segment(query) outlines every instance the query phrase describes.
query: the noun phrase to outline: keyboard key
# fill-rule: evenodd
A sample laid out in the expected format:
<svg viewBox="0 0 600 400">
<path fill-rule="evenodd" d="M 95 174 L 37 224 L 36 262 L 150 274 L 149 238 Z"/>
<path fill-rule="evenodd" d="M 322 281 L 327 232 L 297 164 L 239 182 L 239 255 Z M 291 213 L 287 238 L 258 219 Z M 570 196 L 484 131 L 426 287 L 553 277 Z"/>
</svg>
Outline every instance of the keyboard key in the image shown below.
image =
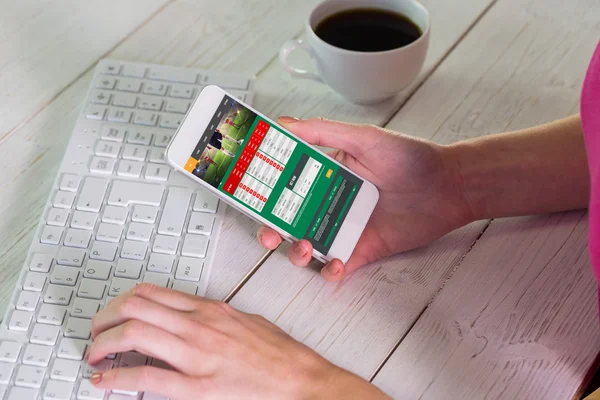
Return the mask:
<svg viewBox="0 0 600 400">
<path fill-rule="evenodd" d="M 170 133 L 166 133 L 162 132 L 164 133 L 158 133 L 155 138 L 154 145 L 155 146 L 160 147 L 164 147 L 166 148 L 170 142 L 174 134 Z"/>
<path fill-rule="evenodd" d="M 96 90 L 91 94 L 90 99 L 91 103 L 102 105 L 108 105 L 110 101 L 111 96 L 110 92 L 109 92 L 102 90 Z"/>
<path fill-rule="evenodd" d="M 196 83 L 198 77 L 197 73 L 191 70 L 183 68 L 166 67 L 156 66 L 152 66 L 147 74 L 149 79 L 192 84 Z"/>
<path fill-rule="evenodd" d="M 24 364 L 42 367 L 48 367 L 52 354 L 52 348 L 50 347 L 37 344 L 28 344 L 25 349 L 23 357 L 23 364 Z"/>
<path fill-rule="evenodd" d="M 162 96 L 166 95 L 166 92 L 169 86 L 164 83 L 160 82 L 149 82 L 145 84 L 143 89 L 143 93 L 153 95 Z"/>
<path fill-rule="evenodd" d="M 115 258 L 118 247 L 118 245 L 116 244 L 95 241 L 90 252 L 90 259 L 106 261 L 113 261 Z"/>
<path fill-rule="evenodd" d="M 69 304 L 73 293 L 73 289 L 65 286 L 56 285 L 50 284 L 47 289 L 43 299 L 44 303 L 50 304 L 65 305 Z"/>
<path fill-rule="evenodd" d="M 121 148 L 121 144 L 111 141 L 107 141 L 99 140 L 95 148 L 95 155 L 105 157 L 113 158 L 117 158 L 119 154 Z"/>
<path fill-rule="evenodd" d="M 37 390 L 29 388 L 19 387 L 12 387 L 8 393 L 6 400 L 37 400 Z"/>
<path fill-rule="evenodd" d="M 118 167 L 117 172 L 117 176 L 122 176 L 135 178 L 139 178 L 141 174 L 144 163 L 133 161 L 121 160 Z"/>
<path fill-rule="evenodd" d="M 160 119 L 160 126 L 164 128 L 175 129 L 179 128 L 180 125 L 183 119 L 183 115 L 177 114 L 167 113 L 163 113 Z"/>
<path fill-rule="evenodd" d="M 98 69 L 99 73 L 109 75 L 118 75 L 120 71 L 121 67 L 121 65 L 117 63 L 109 61 L 105 61 L 103 62 L 98 67 Z M 101 76 L 100 79 L 102 78 Z"/>
<path fill-rule="evenodd" d="M 52 263 L 54 259 L 53 255 L 50 254 L 34 253 L 29 264 L 29 270 L 37 272 L 49 272 Z"/>
<path fill-rule="evenodd" d="M 169 167 L 163 164 L 156 164 L 148 163 L 146 169 L 145 176 L 144 174 L 145 179 L 159 181 L 167 181 L 169 176 L 170 171 Z"/>
<path fill-rule="evenodd" d="M 24 365 L 18 368 L 17 373 L 15 379 L 15 386 L 27 387 L 36 389 L 40 388 L 44 378 L 45 374 L 45 369 L 37 367 Z"/>
<path fill-rule="evenodd" d="M 206 253 L 208 248 L 209 240 L 208 236 L 200 235 L 195 235 L 189 234 L 185 237 L 181 253 L 184 256 L 188 256 L 193 257 L 202 258 L 206 257 Z"/>
<path fill-rule="evenodd" d="M 135 280 L 120 278 L 113 278 L 109 292 L 109 296 L 115 297 L 128 291 L 132 289 L 136 286 L 137 282 Z"/>
<path fill-rule="evenodd" d="M 15 363 L 19 355 L 21 348 L 21 344 L 17 342 L 11 341 L 2 341 L 0 344 L 0 361 L 3 362 Z"/>
<path fill-rule="evenodd" d="M 165 110 L 166 112 L 173 113 L 178 113 L 183 114 L 187 113 L 188 110 L 191 104 L 191 102 L 190 101 L 180 100 L 170 99 L 167 103 Z"/>
<path fill-rule="evenodd" d="M 8 329 L 15 331 L 24 331 L 24 332 L 28 330 L 32 320 L 33 316 L 31 312 L 16 310 L 14 310 L 10 319 L 8 323 Z"/>
<path fill-rule="evenodd" d="M 97 240 L 106 242 L 119 243 L 121 239 L 122 233 L 123 228 L 119 225 L 104 223 L 100 223 L 96 236 Z"/>
<path fill-rule="evenodd" d="M 109 175 L 113 172 L 116 162 L 115 160 L 109 158 L 99 157 L 93 157 L 90 166 L 90 172 L 98 174 Z"/>
<path fill-rule="evenodd" d="M 134 241 L 130 240 L 125 240 L 121 252 L 121 257 L 126 259 L 137 260 L 144 260 L 147 249 L 147 244 L 143 242 Z"/>
<path fill-rule="evenodd" d="M 158 121 L 159 114 L 156 113 L 151 111 L 136 111 L 134 120 L 134 124 L 138 125 L 151 126 L 156 126 L 156 125 Z"/>
<path fill-rule="evenodd" d="M 69 315 L 76 317 L 90 319 L 97 313 L 100 307 L 100 302 L 93 300 L 81 298 L 76 298 L 73 305 Z"/>
<path fill-rule="evenodd" d="M 54 208 L 50 208 L 47 218 L 47 224 L 52 226 L 63 227 L 65 226 L 70 213 L 66 209 Z"/>
<path fill-rule="evenodd" d="M 76 228 L 86 230 L 93 230 L 95 226 L 97 219 L 97 214 L 89 212 L 81 211 L 75 211 L 70 225 L 72 228 Z"/>
<path fill-rule="evenodd" d="M 104 398 L 105 390 L 103 389 L 99 389 L 93 386 L 89 380 L 83 379 L 81 383 L 77 392 L 77 400 L 101 400 Z"/>
<path fill-rule="evenodd" d="M 134 222 L 131 222 L 128 229 L 126 236 L 127 239 L 132 240 L 145 242 L 149 242 L 153 231 L 153 225 L 146 224 Z"/>
<path fill-rule="evenodd" d="M 57 258 L 57 264 L 70 266 L 75 267 L 80 267 L 83 263 L 86 254 L 85 250 L 64 247 L 60 249 L 59 254 Z"/>
<path fill-rule="evenodd" d="M 144 66 L 139 65 L 135 64 L 128 64 L 130 65 L 125 65 L 123 68 L 123 75 L 129 77 L 143 78 L 145 75 L 147 68 Z"/>
<path fill-rule="evenodd" d="M 210 74 L 206 74 L 202 76 L 199 82 L 204 85 L 216 85 L 222 87 L 222 88 L 246 90 L 248 88 L 250 81 L 246 76 L 231 73 L 227 73 L 211 72 Z"/>
<path fill-rule="evenodd" d="M 122 157 L 123 159 L 137 161 L 144 161 L 148 150 L 148 146 L 140 145 L 129 144 L 125 146 Z"/>
<path fill-rule="evenodd" d="M 58 190 L 54 197 L 53 203 L 53 207 L 65 209 L 69 209 L 72 207 L 75 197 L 75 193 Z"/>
<path fill-rule="evenodd" d="M 121 225 L 125 225 L 124 224 L 127 218 L 128 212 L 127 208 L 111 206 L 106 206 L 102 218 L 102 222 Z"/>
<path fill-rule="evenodd" d="M 64 246 L 80 248 L 88 248 L 91 237 L 91 232 L 83 230 L 70 228 L 65 235 Z"/>
<path fill-rule="evenodd" d="M 193 282 L 177 280 L 174 280 L 172 284 L 172 289 L 175 290 L 193 295 L 196 295 L 197 291 L 197 284 Z"/>
<path fill-rule="evenodd" d="M 127 206 L 130 204 L 142 204 L 154 206 L 158 206 L 160 205 L 163 193 L 163 187 L 158 185 L 146 183 L 119 181 L 114 181 L 112 187 L 108 200 L 108 204 L 111 205 Z"/>
<path fill-rule="evenodd" d="M 28 272 L 25 277 L 23 285 L 23 290 L 37 292 L 41 292 L 43 288 L 46 281 L 46 275 L 42 273 L 34 272 Z"/>
<path fill-rule="evenodd" d="M 162 287 L 167 288 L 170 280 L 168 275 L 152 272 L 146 272 L 144 276 L 143 282 L 147 283 L 151 283 Z"/>
<path fill-rule="evenodd" d="M 164 164 L 165 163 L 164 156 L 165 151 L 161 148 L 152 147 L 150 151 L 150 154 L 148 158 L 148 161 L 155 163 L 160 163 Z"/>
<path fill-rule="evenodd" d="M 115 86 L 116 82 L 116 79 L 111 77 L 99 77 L 99 78 L 96 82 L 96 87 L 102 89 L 108 90 L 112 90 Z"/>
<path fill-rule="evenodd" d="M 107 109 L 105 106 L 93 105 L 89 105 L 86 111 L 86 118 L 94 120 L 102 120 L 104 117 L 106 113 Z"/>
<path fill-rule="evenodd" d="M 33 343 L 40 344 L 48 346 L 54 346 L 56 343 L 60 329 L 58 326 L 47 325 L 42 323 L 35 323 L 31 333 L 30 342 Z"/>
<path fill-rule="evenodd" d="M 179 242 L 179 238 L 177 237 L 161 235 L 156 235 L 152 251 L 157 253 L 170 254 L 175 254 L 178 247 Z"/>
<path fill-rule="evenodd" d="M 59 326 L 63 323 L 67 308 L 64 306 L 55 305 L 47 304 L 42 304 L 38 312 L 37 317 L 37 322 L 52 325 Z"/>
<path fill-rule="evenodd" d="M 80 364 L 79 362 L 69 360 L 63 358 L 72 358 L 70 357 L 60 357 L 64 359 L 56 359 L 53 364 L 50 374 L 50 378 L 54 380 L 73 382 L 75 381 L 79 372 Z M 70 354 L 76 355 L 77 354 L 77 350 L 72 353 L 67 353 Z M 69 339 L 63 339 L 63 343 L 66 340 L 71 340 Z M 71 351 L 68 346 L 67 348 L 70 352 Z M 68 345 L 71 346 L 72 344 Z"/>
<path fill-rule="evenodd" d="M 106 284 L 102 281 L 84 278 L 81 282 L 79 288 L 77 295 L 78 297 L 99 300 L 103 298 L 106 287 Z"/>
<path fill-rule="evenodd" d="M 49 380 L 46 385 L 44 391 L 43 396 L 43 400 L 70 400 L 74 388 L 74 384 L 69 382 L 64 382 L 53 380 Z"/>
<path fill-rule="evenodd" d="M 76 209 L 86 211 L 99 212 L 108 186 L 108 181 L 103 178 L 86 177 L 84 181 L 83 187 L 76 205 Z"/>
<path fill-rule="evenodd" d="M 122 353 L 118 363 L 117 368 L 130 368 L 147 365 L 146 364 L 148 360 L 148 357 L 142 354 L 135 352 L 126 352 Z"/>
<path fill-rule="evenodd" d="M 132 111 L 126 109 L 116 108 L 110 108 L 108 112 L 108 116 L 107 119 L 112 122 L 126 123 L 130 122 L 133 114 Z"/>
<path fill-rule="evenodd" d="M 0 363 L 0 385 L 4 385 L 8 384 L 12 375 L 12 373 L 14 369 L 14 365 L 5 363 Z"/>
<path fill-rule="evenodd" d="M 171 97 L 186 99 L 192 99 L 194 95 L 194 88 L 193 86 L 178 84 L 174 84 L 171 88 L 169 95 Z M 170 111 L 171 112 L 179 112 L 177 111 Z"/>
<path fill-rule="evenodd" d="M 64 191 L 75 192 L 78 190 L 81 181 L 81 177 L 71 174 L 64 174 L 59 185 L 60 190 Z"/>
<path fill-rule="evenodd" d="M 107 359 L 106 358 L 94 365 L 90 365 L 88 364 L 84 365 L 82 374 L 84 378 L 90 378 L 93 373 L 98 372 L 104 372 L 112 369 L 114 363 L 113 360 Z M 133 398 L 129 400 L 134 400 Z"/>
<path fill-rule="evenodd" d="M 139 222 L 149 224 L 154 224 L 156 220 L 157 214 L 159 209 L 156 207 L 147 206 L 143 205 L 136 205 L 133 210 L 132 219 L 133 222 Z"/>
<path fill-rule="evenodd" d="M 83 358 L 87 345 L 85 341 L 76 339 L 68 338 L 63 338 L 59 347 L 57 351 L 57 357 L 65 359 L 69 359 L 81 361 Z M 77 368 L 80 366 L 77 362 Z M 74 380 L 77 374 L 74 375 Z"/>
<path fill-rule="evenodd" d="M 133 260 L 123 259 L 119 259 L 118 263 L 115 269 L 115 276 L 130 279 L 135 279 L 135 280 L 139 279 L 143 266 L 143 262 Z"/>
<path fill-rule="evenodd" d="M 211 235 L 213 225 L 214 223 L 215 217 L 209 214 L 201 213 L 197 212 L 193 212 L 190 218 L 188 225 L 188 233 L 207 235 Z"/>
<path fill-rule="evenodd" d="M 172 270 L 174 261 L 174 257 L 172 255 L 162 254 L 158 254 L 152 253 L 149 258 L 147 266 L 147 270 L 151 272 L 155 272 L 163 274 L 170 274 Z"/>
<path fill-rule="evenodd" d="M 143 81 L 139 79 L 127 78 L 123 78 L 121 79 L 120 79 L 117 85 L 117 90 L 122 91 L 136 93 L 140 92 L 142 84 Z M 115 99 L 118 95 L 118 93 L 115 97 Z"/>
<path fill-rule="evenodd" d="M 40 294 L 35 292 L 21 291 L 14 307 L 18 310 L 27 311 L 35 311 L 36 308 L 39 301 Z"/>
<path fill-rule="evenodd" d="M 197 192 L 195 200 L 193 207 L 193 211 L 205 212 L 210 213 L 216 213 L 219 202 L 218 198 L 214 195 L 207 191 L 203 190 Z"/>
<path fill-rule="evenodd" d="M 173 236 L 180 236 L 182 232 L 184 223 L 188 208 L 191 199 L 192 191 L 188 189 L 180 188 L 170 188 L 158 229 L 158 233 Z"/>
<path fill-rule="evenodd" d="M 101 134 L 101 139 L 110 141 L 119 142 L 123 142 L 124 139 L 127 132 L 127 128 L 123 127 L 107 125 L 103 127 Z"/>
<path fill-rule="evenodd" d="M 154 96 L 140 96 L 139 107 L 141 109 L 155 111 L 160 111 L 162 108 L 163 104 L 163 100 Z"/>
<path fill-rule="evenodd" d="M 185 257 L 181 257 L 178 262 L 177 271 L 176 269 L 175 279 L 180 280 L 199 282 L 200 278 L 203 267 L 203 262 L 197 259 Z"/>
<path fill-rule="evenodd" d="M 73 286 L 76 284 L 79 274 L 79 270 L 76 268 L 68 267 L 57 265 L 54 269 L 50 281 L 51 283 L 56 285 Z"/>
<path fill-rule="evenodd" d="M 112 268 L 112 264 L 108 262 L 90 260 L 87 264 L 84 271 L 84 277 L 93 279 L 102 280 L 108 280 Z"/>
<path fill-rule="evenodd" d="M 65 337 L 75 338 L 87 340 L 91 337 L 90 328 L 91 330 L 91 320 L 89 319 L 76 318 L 70 317 L 67 322 L 64 333 Z"/>
<path fill-rule="evenodd" d="M 150 145 L 152 138 L 152 132 L 148 131 L 147 128 L 134 128 L 131 132 L 127 139 L 128 143 L 144 145 Z"/>
</svg>

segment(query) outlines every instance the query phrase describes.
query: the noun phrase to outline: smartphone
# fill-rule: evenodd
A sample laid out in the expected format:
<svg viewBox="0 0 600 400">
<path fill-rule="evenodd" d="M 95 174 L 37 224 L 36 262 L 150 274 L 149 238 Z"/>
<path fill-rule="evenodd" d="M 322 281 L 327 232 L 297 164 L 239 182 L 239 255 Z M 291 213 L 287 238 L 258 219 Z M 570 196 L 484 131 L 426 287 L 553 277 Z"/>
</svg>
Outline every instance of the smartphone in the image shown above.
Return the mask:
<svg viewBox="0 0 600 400">
<path fill-rule="evenodd" d="M 312 243 L 314 257 L 324 262 L 337 258 L 346 263 L 350 257 L 376 205 L 379 195 L 375 186 L 255 110 L 216 86 L 207 86 L 201 92 L 186 115 L 166 151 L 167 162 L 175 169 L 197 182 L 228 204 L 255 220 L 275 230 L 287 241 L 306 239 Z"/>
</svg>

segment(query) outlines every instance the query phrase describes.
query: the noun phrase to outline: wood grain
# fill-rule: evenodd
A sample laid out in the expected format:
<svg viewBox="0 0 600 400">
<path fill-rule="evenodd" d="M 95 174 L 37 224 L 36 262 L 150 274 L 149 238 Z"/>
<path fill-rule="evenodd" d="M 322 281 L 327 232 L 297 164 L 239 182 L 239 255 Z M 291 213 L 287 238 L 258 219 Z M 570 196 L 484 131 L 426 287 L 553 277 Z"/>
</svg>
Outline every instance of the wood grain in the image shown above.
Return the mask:
<svg viewBox="0 0 600 400">
<path fill-rule="evenodd" d="M 477 399 L 481 398 L 524 399 L 528 398 L 561 399 L 576 397 L 578 390 L 600 347 L 597 311 L 597 286 L 590 268 L 586 247 L 587 217 L 582 212 L 493 221 L 450 279 L 373 381 L 395 398 L 407 399 L 422 398 Z M 585 13 L 598 14 L 598 6 L 583 1 L 566 4 L 560 2 L 532 1 L 525 3 L 506 0 L 496 4 L 388 126 L 446 143 L 488 132 L 518 129 L 569 115 L 578 109 L 581 81 L 600 33 L 600 23 L 587 20 Z M 417 112 L 426 113 L 431 117 L 421 124 L 408 117 Z M 469 56 L 468 74 L 464 63 Z"/>
<path fill-rule="evenodd" d="M 315 270 L 294 268 L 286 259 L 287 245 L 272 255 L 229 303 L 243 310 L 264 315 L 298 339 L 309 345 L 334 362 L 367 378 L 374 373 L 402 335 L 408 330 L 483 229 L 485 221 L 464 228 L 426 248 L 402 255 L 363 269 L 340 284 L 326 284 Z M 378 106 L 362 107 L 349 104 L 322 85 L 290 79 L 283 76 L 279 65 L 274 63 L 259 76 L 261 93 L 269 93 L 268 97 L 260 96 L 258 107 L 274 116 L 281 113 L 303 117 L 316 115 L 356 122 L 384 124 L 415 89 L 433 70 L 490 3 L 481 1 L 475 4 L 471 1 L 460 4 L 432 0 L 425 4 L 431 12 L 433 28 L 430 51 L 425 68 L 418 81 L 394 100 Z M 428 119 L 428 114 L 418 113 L 406 117 L 415 121 Z"/>
</svg>

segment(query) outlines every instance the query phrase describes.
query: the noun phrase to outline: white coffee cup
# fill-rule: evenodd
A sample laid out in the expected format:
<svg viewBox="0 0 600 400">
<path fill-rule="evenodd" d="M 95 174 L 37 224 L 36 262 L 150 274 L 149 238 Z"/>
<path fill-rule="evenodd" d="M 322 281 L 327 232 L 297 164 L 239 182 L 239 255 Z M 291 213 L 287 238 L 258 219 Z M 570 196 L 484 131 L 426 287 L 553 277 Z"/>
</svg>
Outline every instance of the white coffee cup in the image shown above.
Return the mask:
<svg viewBox="0 0 600 400">
<path fill-rule="evenodd" d="M 361 104 L 376 103 L 391 98 L 414 81 L 423 66 L 429 41 L 430 21 L 428 12 L 422 5 L 413 0 L 325 0 L 314 8 L 306 24 L 306 40 L 290 40 L 283 45 L 279 53 L 280 60 L 285 70 L 292 76 L 324 82 L 350 101 Z M 375 8 L 397 12 L 412 20 L 422 32 L 422 36 L 409 45 L 386 51 L 372 52 L 364 52 L 348 50 L 333 46 L 319 38 L 314 31 L 318 24 L 327 17 L 338 12 L 358 8 Z M 315 60 L 318 74 L 293 67 L 288 60 L 290 54 L 297 49 L 303 49 Z"/>
</svg>

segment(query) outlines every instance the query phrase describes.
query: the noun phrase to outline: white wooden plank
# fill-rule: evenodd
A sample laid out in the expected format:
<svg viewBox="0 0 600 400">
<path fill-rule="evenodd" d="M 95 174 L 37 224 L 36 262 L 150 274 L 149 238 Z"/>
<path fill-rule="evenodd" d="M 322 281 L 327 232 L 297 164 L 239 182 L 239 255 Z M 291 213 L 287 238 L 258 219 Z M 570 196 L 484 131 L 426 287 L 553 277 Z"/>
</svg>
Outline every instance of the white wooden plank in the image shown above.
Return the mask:
<svg viewBox="0 0 600 400">
<path fill-rule="evenodd" d="M 292 267 L 285 257 L 287 246 L 282 246 L 241 289 L 231 302 L 233 306 L 249 312 L 260 313 L 276 323 L 296 338 L 308 344 L 334 362 L 368 378 L 376 369 L 403 333 L 407 331 L 484 227 L 486 223 L 477 223 L 455 233 L 427 248 L 405 254 L 363 269 L 341 284 L 326 284 L 315 270 Z M 349 104 L 323 86 L 284 78 L 279 64 L 272 64 L 259 77 L 260 94 L 258 108 L 274 116 L 282 113 L 301 117 L 315 115 L 360 122 L 383 124 L 409 95 L 409 89 L 389 103 L 370 107 L 362 107 Z M 431 12 L 433 26 L 430 51 L 421 80 L 437 65 L 447 52 L 486 8 L 489 2 L 451 3 L 431 0 L 425 4 Z M 408 118 L 427 119 L 425 114 L 416 114 Z"/>
<path fill-rule="evenodd" d="M 263 2 L 224 1 L 219 3 L 172 3 L 116 48 L 110 56 L 135 60 L 229 70 L 256 74 L 269 62 L 279 47 L 279 40 L 300 33 L 302 9 L 292 1 L 267 3 Z M 48 106 L 0 144 L 0 167 L 5 171 L 0 178 L 0 186 L 3 194 L 0 198 L 0 310 L 2 314 L 21 266 L 45 201 L 88 86 L 91 75 L 88 73 L 77 81 Z M 238 213 L 228 212 L 216 262 L 208 291 L 209 296 L 223 299 L 265 253 L 255 241 L 256 225 Z M 250 23 L 242 32 L 248 37 L 244 40 L 239 28 L 242 20 L 230 25 L 224 17 L 231 18 L 228 12 L 219 20 L 221 7 L 236 11 L 250 21 L 281 21 L 264 25 Z M 285 19 L 286 11 L 291 7 L 299 16 Z M 239 59 L 239 54 L 254 55 L 246 61 Z M 213 46 L 218 37 L 222 46 Z M 311 4 L 304 1 L 303 6 L 308 10 Z"/>
<path fill-rule="evenodd" d="M 587 217 L 582 211 L 543 217 L 515 218 L 494 221 L 449 281 L 373 381 L 389 394 L 398 399 L 436 399 L 441 397 L 456 399 L 526 399 L 530 398 L 559 399 L 574 398 L 600 347 L 597 284 L 590 267 L 587 251 Z"/>
<path fill-rule="evenodd" d="M 77 77 L 93 65 L 97 59 L 110 50 L 131 32 L 165 4 L 166 0 L 137 1 L 133 0 L 55 1 L 15 1 L 3 1 L 0 16 L 0 110 L 0 141 L 5 139 L 21 124 L 41 109 Z"/>
<path fill-rule="evenodd" d="M 494 221 L 373 381 L 395 398 L 507 398 L 534 398 L 555 399 L 574 398 L 600 347 L 597 319 L 597 286 L 587 258 L 587 217 L 580 212 L 541 217 Z M 445 144 L 482 133 L 516 129 L 566 116 L 577 111 L 581 81 L 600 33 L 600 24 L 586 16 L 600 13 L 599 4 L 582 1 L 573 3 L 503 1 L 496 4 L 388 126 L 407 132 L 425 132 L 420 135 Z M 418 122 L 408 117 L 417 113 L 428 114 L 429 118 Z"/>
</svg>

